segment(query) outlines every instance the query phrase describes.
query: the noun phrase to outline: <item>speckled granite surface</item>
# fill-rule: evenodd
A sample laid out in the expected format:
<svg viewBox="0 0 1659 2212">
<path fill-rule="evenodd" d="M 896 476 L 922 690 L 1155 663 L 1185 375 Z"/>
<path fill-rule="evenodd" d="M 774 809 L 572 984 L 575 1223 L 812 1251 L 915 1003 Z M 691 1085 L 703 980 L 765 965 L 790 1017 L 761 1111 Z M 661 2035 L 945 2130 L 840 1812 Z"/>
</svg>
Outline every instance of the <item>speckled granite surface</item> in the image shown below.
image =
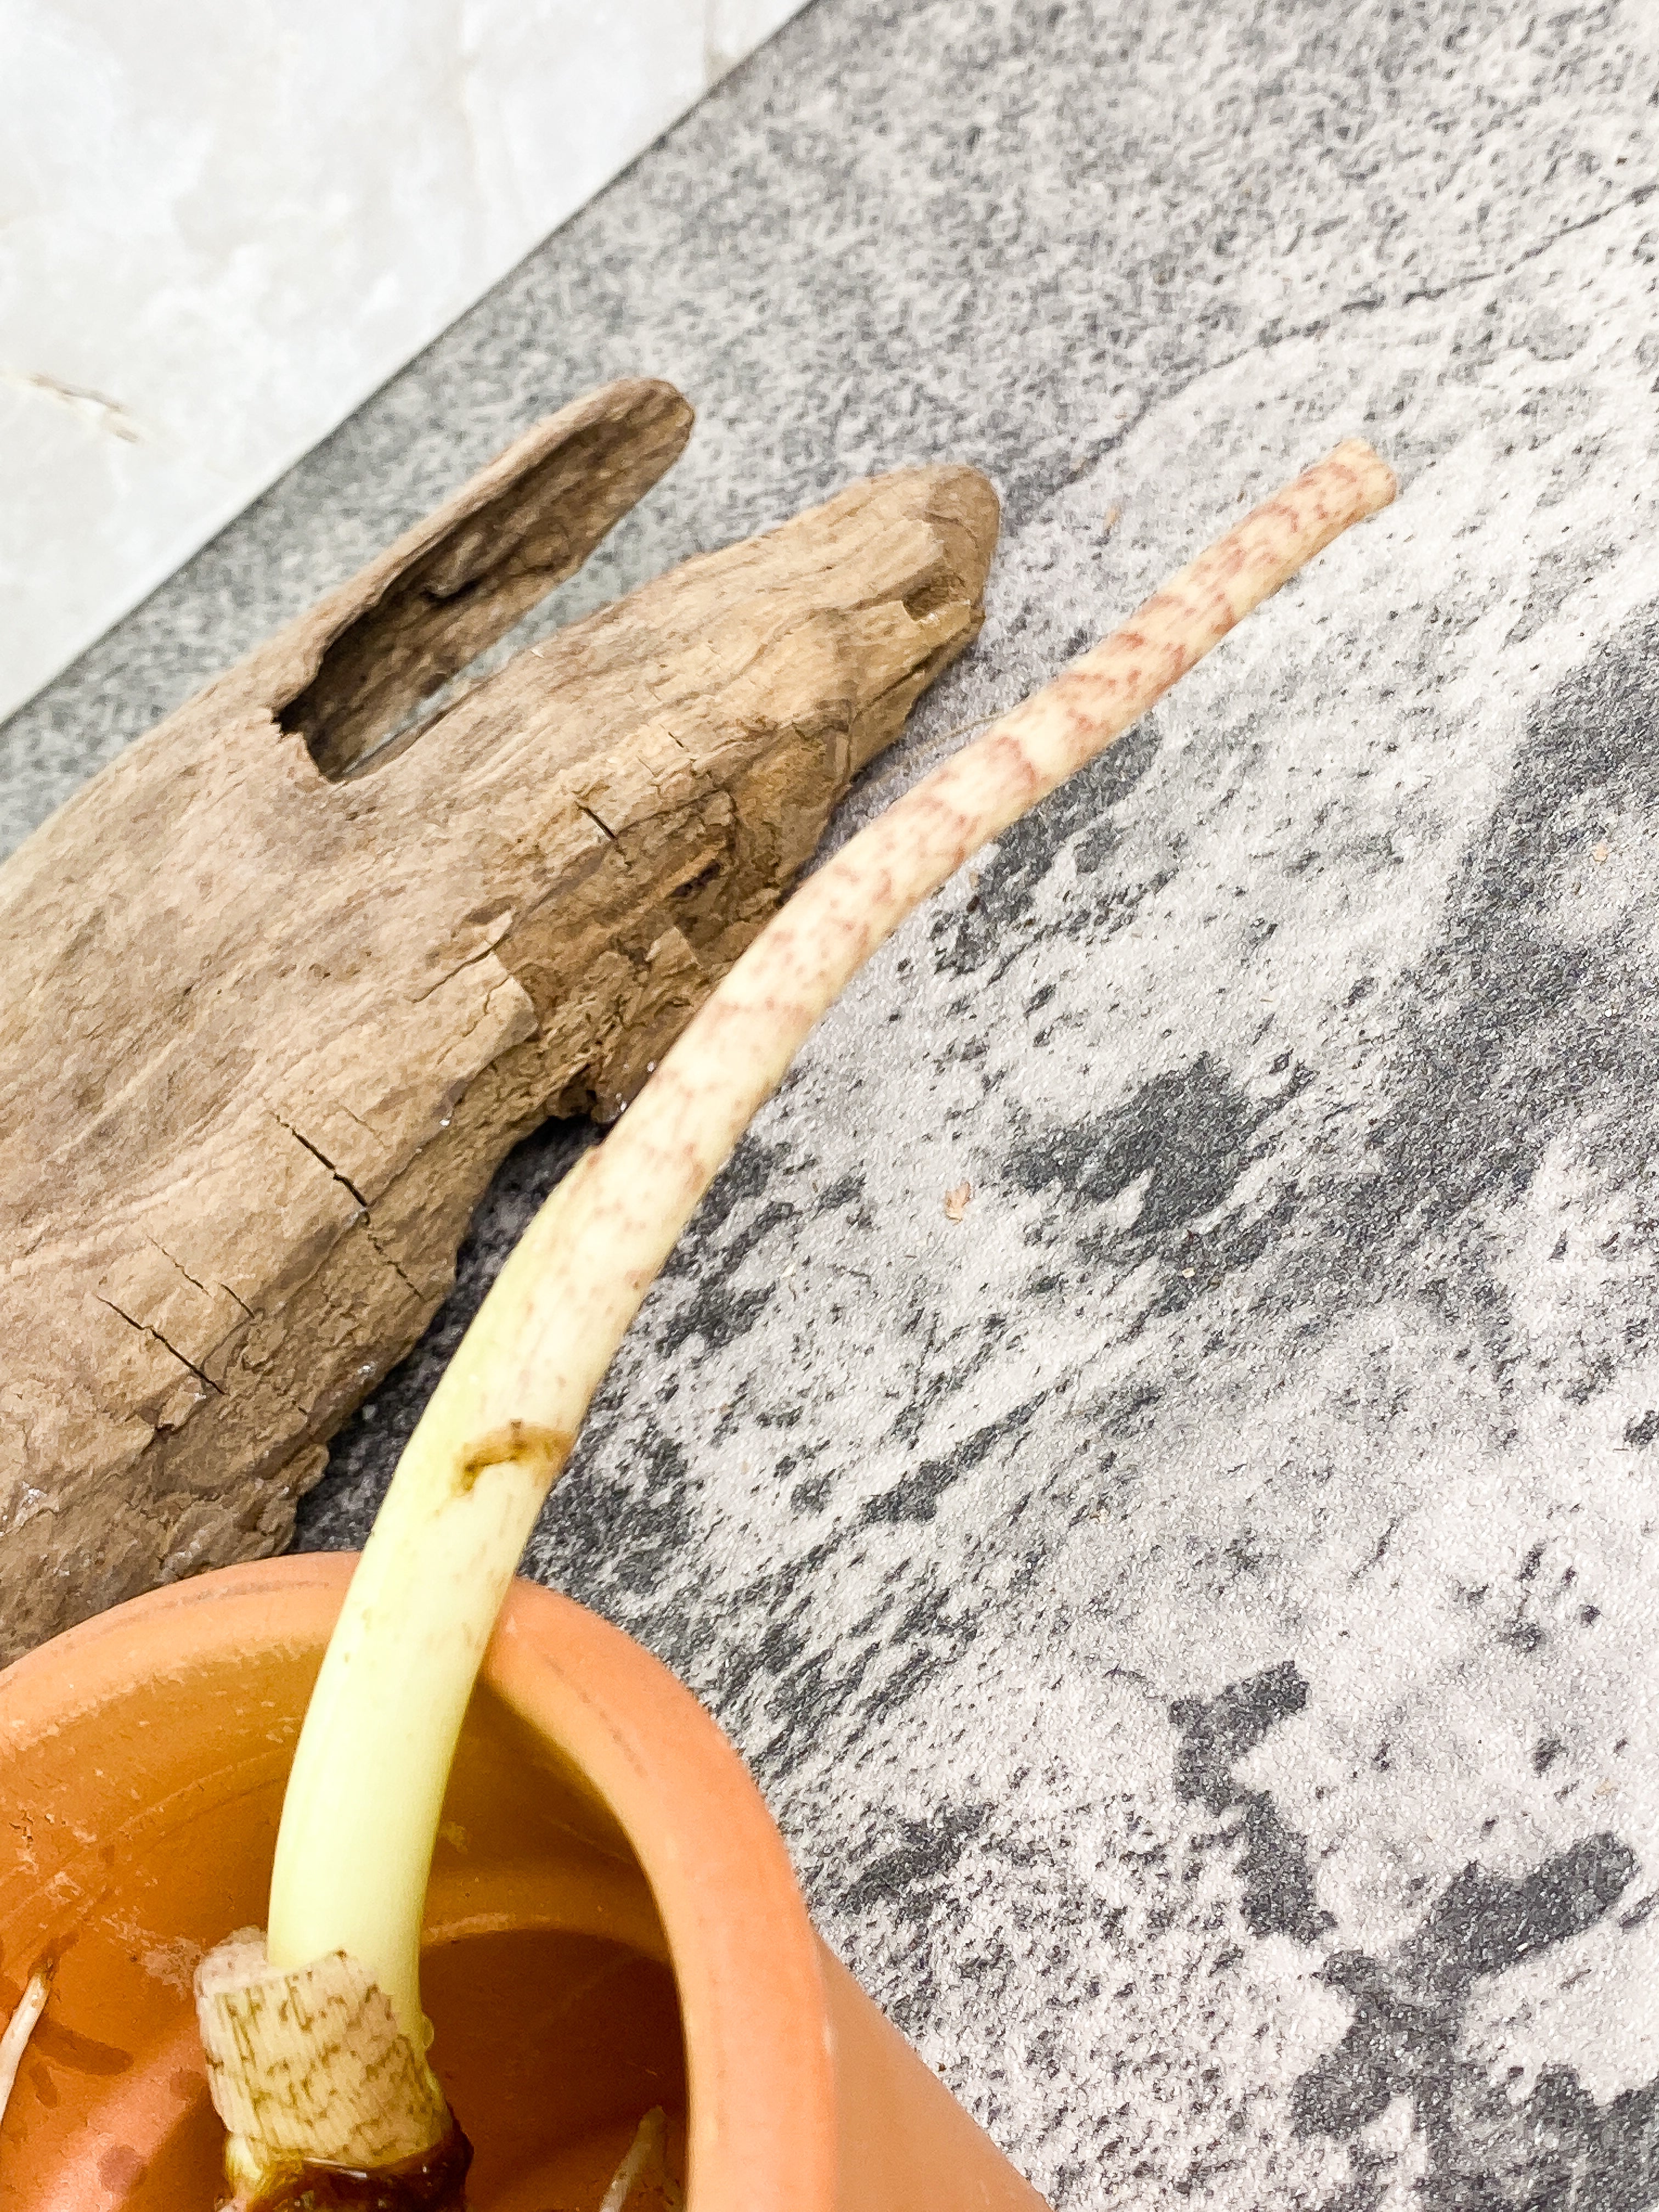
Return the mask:
<svg viewBox="0 0 1659 2212">
<path fill-rule="evenodd" d="M 202 677 L 363 555 L 547 404 L 624 368 L 673 376 L 702 410 L 687 460 L 561 604 L 565 611 L 890 462 L 951 456 L 985 465 L 1006 498 L 986 634 L 849 810 L 854 819 L 1098 632 L 1251 495 L 1355 428 L 1389 452 L 1405 495 L 1248 626 L 1133 736 L 896 940 L 830 1021 L 704 1210 L 629 1346 L 533 1545 L 534 1570 L 641 1635 L 708 1700 L 755 1765 L 830 1939 L 1056 2207 L 1578 2208 L 1634 2212 L 1659 2200 L 1659 1703 L 1655 1698 L 1659 1055 L 1650 1006 L 1659 930 L 1658 10 L 1634 0 L 1537 15 L 1510 5 L 818 5 L 7 732 L 4 804 L 14 836 Z M 302 1524 L 313 1545 L 353 1541 L 466 1306 L 584 1133 L 552 1130 L 513 1159 L 476 1230 L 452 1312 L 347 1433 Z"/>
</svg>

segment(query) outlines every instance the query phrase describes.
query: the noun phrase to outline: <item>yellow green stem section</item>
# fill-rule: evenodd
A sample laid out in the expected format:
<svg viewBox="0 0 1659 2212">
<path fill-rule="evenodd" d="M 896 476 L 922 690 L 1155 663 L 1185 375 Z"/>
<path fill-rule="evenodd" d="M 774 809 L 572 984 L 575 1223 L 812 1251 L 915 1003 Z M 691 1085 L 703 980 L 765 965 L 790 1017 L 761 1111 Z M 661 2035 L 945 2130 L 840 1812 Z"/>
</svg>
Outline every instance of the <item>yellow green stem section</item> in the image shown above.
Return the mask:
<svg viewBox="0 0 1659 2212">
<path fill-rule="evenodd" d="M 508 1260 L 408 1443 L 359 1565 L 315 1688 L 288 1788 L 273 1877 L 267 1945 L 272 1966 L 293 1967 L 340 1949 L 368 1966 L 418 2051 L 425 2047 L 418 1987 L 418 1941 L 431 1852 L 461 1721 L 485 1647 L 534 1522 L 627 1328 L 696 1206 L 819 1017 L 891 932 L 983 845 L 1100 753 L 1234 627 L 1341 532 L 1393 499 L 1394 477 L 1368 446 L 1351 441 L 1250 514 L 1144 605 L 1128 623 L 919 783 L 805 882 L 709 997 L 617 1127 L 554 1192 Z"/>
</svg>

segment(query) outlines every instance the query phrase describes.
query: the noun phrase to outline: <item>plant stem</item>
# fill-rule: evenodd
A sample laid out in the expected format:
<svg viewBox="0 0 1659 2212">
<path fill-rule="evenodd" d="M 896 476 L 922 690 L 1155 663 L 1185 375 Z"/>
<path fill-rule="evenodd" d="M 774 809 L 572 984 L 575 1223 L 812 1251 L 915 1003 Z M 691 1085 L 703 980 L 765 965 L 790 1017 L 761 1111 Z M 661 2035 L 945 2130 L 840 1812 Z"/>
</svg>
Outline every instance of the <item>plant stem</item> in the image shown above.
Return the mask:
<svg viewBox="0 0 1659 2212">
<path fill-rule="evenodd" d="M 977 849 L 1101 752 L 1232 628 L 1342 531 L 1393 498 L 1394 477 L 1369 447 L 1351 441 L 1248 517 L 1146 603 L 1126 626 L 919 783 L 808 879 L 714 990 L 614 1131 L 558 1186 L 509 1258 L 410 1439 L 365 1549 L 324 1662 L 296 1753 L 276 1850 L 267 1942 L 273 1966 L 292 1968 L 340 1950 L 368 1967 L 417 2052 L 426 2046 L 418 1994 L 418 1944 L 430 1856 L 453 1754 L 476 1674 L 526 1540 L 619 1342 L 692 1212 L 820 1015 L 892 931 Z"/>
</svg>

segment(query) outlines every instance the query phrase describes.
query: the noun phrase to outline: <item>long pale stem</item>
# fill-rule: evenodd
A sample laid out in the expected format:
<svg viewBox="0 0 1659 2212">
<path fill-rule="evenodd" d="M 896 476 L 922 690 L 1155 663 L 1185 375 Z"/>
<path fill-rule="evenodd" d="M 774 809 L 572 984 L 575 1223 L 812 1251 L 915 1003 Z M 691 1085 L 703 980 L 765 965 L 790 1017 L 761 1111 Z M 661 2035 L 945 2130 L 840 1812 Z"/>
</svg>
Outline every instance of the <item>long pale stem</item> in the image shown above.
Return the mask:
<svg viewBox="0 0 1659 2212">
<path fill-rule="evenodd" d="M 337 1949 L 362 1962 L 389 1996 L 404 2033 L 424 2049 L 416 1972 L 422 1907 L 440 1808 L 464 1711 L 496 1616 L 549 1486 L 565 1462 L 594 1391 L 645 1294 L 698 1202 L 822 1012 L 892 930 L 974 853 L 1100 753 L 1253 609 L 1344 530 L 1393 498 L 1394 477 L 1368 446 L 1351 441 L 1249 516 L 1146 603 L 1127 624 L 921 782 L 808 879 L 715 989 L 617 1127 L 554 1192 L 507 1261 L 410 1437 L 353 1581 L 308 1711 L 288 1789 L 273 1878 L 268 1942 L 272 1966 L 294 1968 Z"/>
</svg>

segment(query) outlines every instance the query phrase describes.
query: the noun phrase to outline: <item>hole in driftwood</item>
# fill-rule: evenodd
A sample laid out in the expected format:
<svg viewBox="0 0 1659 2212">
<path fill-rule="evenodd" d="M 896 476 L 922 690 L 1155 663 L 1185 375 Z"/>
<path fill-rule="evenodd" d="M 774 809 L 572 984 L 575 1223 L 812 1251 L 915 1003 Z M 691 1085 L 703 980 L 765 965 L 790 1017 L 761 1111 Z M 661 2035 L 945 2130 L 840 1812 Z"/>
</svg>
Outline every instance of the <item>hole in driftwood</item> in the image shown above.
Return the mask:
<svg viewBox="0 0 1659 2212">
<path fill-rule="evenodd" d="M 302 734 L 317 768 L 331 781 L 343 780 L 372 756 L 389 757 L 392 740 L 406 733 L 423 708 L 570 570 L 572 549 L 557 518 L 538 514 L 534 475 L 465 520 L 413 562 L 377 603 L 345 626 L 326 647 L 313 679 L 279 714 L 283 727 Z"/>
<path fill-rule="evenodd" d="M 488 633 L 472 653 L 463 653 L 467 632 L 483 626 L 466 620 L 481 587 L 476 585 L 451 599 L 401 591 L 347 628 L 328 649 L 312 684 L 279 713 L 282 727 L 301 734 L 319 769 L 329 781 L 340 781 L 386 763 L 494 663 L 483 663 L 495 637 Z M 550 572 L 532 595 L 537 600 L 559 580 Z"/>
<path fill-rule="evenodd" d="M 690 425 L 690 409 L 664 385 L 629 409 L 576 428 L 486 498 L 459 500 L 453 517 L 424 545 L 416 532 L 405 560 L 375 597 L 328 642 L 311 682 L 277 711 L 282 728 L 301 734 L 321 775 L 335 782 L 386 763 L 459 696 L 490 667 L 479 659 L 559 584 L 569 577 L 678 452 Z"/>
</svg>

